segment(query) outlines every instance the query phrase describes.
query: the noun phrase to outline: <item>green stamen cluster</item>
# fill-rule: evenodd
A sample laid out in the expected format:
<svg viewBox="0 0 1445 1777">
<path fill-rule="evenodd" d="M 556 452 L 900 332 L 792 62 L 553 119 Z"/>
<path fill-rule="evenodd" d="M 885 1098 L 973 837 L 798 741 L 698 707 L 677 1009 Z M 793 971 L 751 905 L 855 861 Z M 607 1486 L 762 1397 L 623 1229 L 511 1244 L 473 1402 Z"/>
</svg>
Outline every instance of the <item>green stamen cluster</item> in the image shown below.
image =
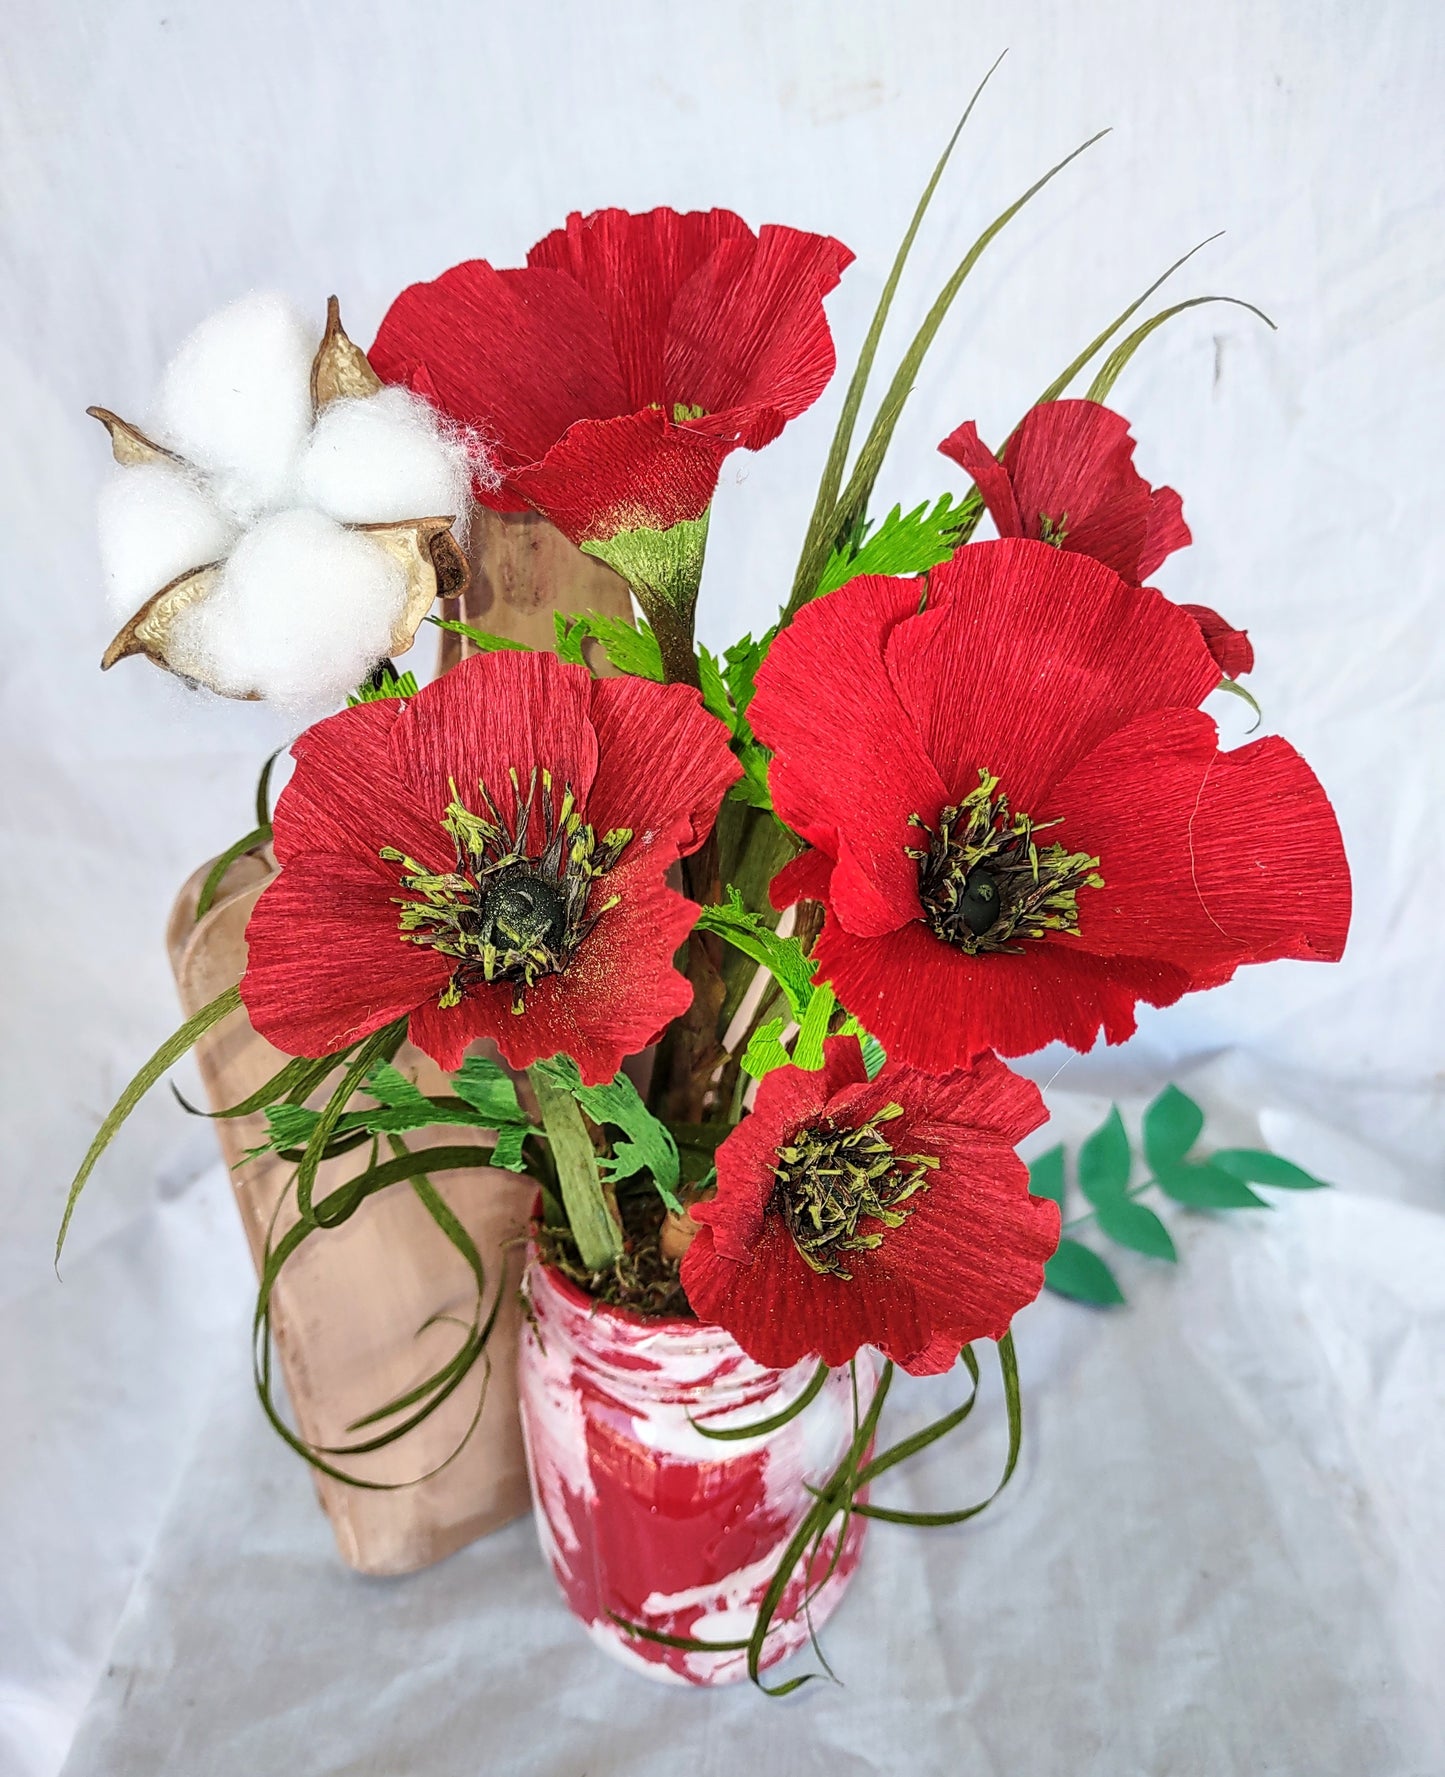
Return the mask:
<svg viewBox="0 0 1445 1777">
<path fill-rule="evenodd" d="M 1006 797 L 995 794 L 998 778 L 981 769 L 979 786 L 959 804 L 943 808 L 933 829 L 915 814 L 910 821 L 928 835 L 928 846 L 907 853 L 919 862 L 919 892 L 928 924 L 937 936 L 970 954 L 1017 949 L 1012 939 L 1041 937 L 1049 931 L 1078 932 L 1077 893 L 1080 887 L 1103 888 L 1098 857 L 1069 852 L 1058 843 L 1039 848 L 1033 836 L 1043 829 L 1026 814 L 1012 814 Z"/>
<path fill-rule="evenodd" d="M 1068 515 L 1065 513 L 1056 520 L 1045 514 L 1039 513 L 1040 540 L 1059 548 L 1063 547 L 1067 538 Z"/>
<path fill-rule="evenodd" d="M 516 809 L 510 822 L 498 809 L 485 784 L 478 786 L 485 814 L 474 813 L 464 805 L 455 786 L 442 825 L 454 847 L 455 869 L 437 874 L 393 847 L 381 848 L 380 857 L 401 866 L 400 885 L 408 894 L 397 898 L 401 938 L 456 958 L 458 965 L 438 1003 L 445 1008 L 460 1003 L 469 985 L 512 982 L 514 1014 L 525 1010 L 525 994 L 541 977 L 562 972 L 603 914 L 618 903 L 615 895 L 588 913 L 592 884 L 610 871 L 633 836 L 631 829 L 613 829 L 599 840 L 576 808 L 573 790 L 564 784 L 559 802 L 551 772 L 534 770 L 524 792 L 515 768 L 509 773 Z M 529 856 L 540 779 L 541 851 Z"/>
<path fill-rule="evenodd" d="M 860 1127 L 838 1126 L 830 1118 L 799 1131 L 788 1145 L 778 1150 L 772 1206 L 780 1213 L 801 1256 L 814 1271 L 850 1280 L 841 1255 L 878 1248 L 889 1231 L 906 1220 L 905 1202 L 926 1185 L 928 1173 L 940 1164 L 934 1156 L 896 1154 L 879 1126 L 904 1114 L 899 1104 L 888 1104 Z M 882 1228 L 859 1232 L 863 1223 L 882 1223 Z"/>
</svg>

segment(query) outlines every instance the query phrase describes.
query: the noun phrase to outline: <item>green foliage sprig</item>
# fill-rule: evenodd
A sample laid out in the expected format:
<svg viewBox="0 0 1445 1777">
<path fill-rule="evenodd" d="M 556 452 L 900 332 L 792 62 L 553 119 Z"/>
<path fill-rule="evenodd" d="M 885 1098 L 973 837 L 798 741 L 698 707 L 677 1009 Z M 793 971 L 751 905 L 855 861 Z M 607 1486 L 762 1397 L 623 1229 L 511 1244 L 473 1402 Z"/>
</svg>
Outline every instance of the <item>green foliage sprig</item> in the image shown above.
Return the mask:
<svg viewBox="0 0 1445 1777">
<path fill-rule="evenodd" d="M 1288 1189 L 1322 1189 L 1326 1183 L 1272 1152 L 1240 1148 L 1219 1149 L 1202 1156 L 1195 1152 L 1206 1122 L 1200 1106 L 1172 1084 L 1148 1105 L 1142 1121 L 1143 1157 L 1149 1175 L 1134 1183 L 1135 1154 L 1117 1105 L 1080 1146 L 1076 1164 L 1076 1186 L 1090 1208 L 1066 1221 L 1058 1250 L 1045 1269 L 1046 1289 L 1094 1305 L 1118 1305 L 1126 1300 L 1112 1269 L 1099 1253 L 1067 1231 L 1092 1223 L 1108 1239 L 1127 1250 L 1172 1263 L 1178 1252 L 1168 1228 L 1155 1210 L 1137 1199 L 1156 1188 L 1163 1197 L 1187 1209 L 1212 1211 L 1270 1207 L 1250 1186 L 1257 1184 Z M 1038 1157 L 1030 1166 L 1030 1190 L 1067 1208 L 1066 1150 L 1059 1144 Z"/>
</svg>

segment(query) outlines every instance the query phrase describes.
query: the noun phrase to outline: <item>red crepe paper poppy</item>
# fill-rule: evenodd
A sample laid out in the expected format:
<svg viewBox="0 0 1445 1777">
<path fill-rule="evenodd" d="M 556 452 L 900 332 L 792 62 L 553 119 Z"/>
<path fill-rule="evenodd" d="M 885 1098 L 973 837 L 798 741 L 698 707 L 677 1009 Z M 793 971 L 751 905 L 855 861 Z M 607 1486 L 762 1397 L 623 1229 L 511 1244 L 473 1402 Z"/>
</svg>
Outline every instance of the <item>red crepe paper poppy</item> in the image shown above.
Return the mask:
<svg viewBox="0 0 1445 1777">
<path fill-rule="evenodd" d="M 255 1027 L 281 1050 L 299 1057 L 330 1054 L 405 1016 L 412 1041 L 450 1072 L 473 1040 L 489 1037 L 515 1068 L 565 1051 L 590 1085 L 612 1079 L 623 1057 L 644 1047 L 690 1003 L 691 988 L 671 963 L 698 910 L 663 881 L 670 864 L 702 844 L 738 768 L 722 724 L 703 709 L 696 690 L 630 678 L 601 680 L 546 653 L 509 652 L 471 658 L 409 699 L 366 703 L 321 721 L 294 743 L 295 772 L 275 807 L 274 846 L 281 873 L 261 897 L 247 929 L 249 964 L 240 991 Z"/>
<path fill-rule="evenodd" d="M 1253 648 L 1246 631 L 1233 628 L 1220 614 L 1209 607 L 1193 604 L 1183 604 L 1179 606 L 1198 623 L 1207 647 L 1223 675 L 1234 680 L 1253 670 L 1255 658 Z"/>
<path fill-rule="evenodd" d="M 1015 1144 L 1047 1118 L 1038 1089 L 989 1055 L 939 1078 L 891 1063 L 868 1083 L 856 1039 L 828 1041 L 823 1071 L 777 1068 L 760 1083 L 755 1108 L 719 1147 L 717 1195 L 691 1210 L 701 1229 L 683 1259 L 681 1276 L 690 1304 L 702 1320 L 723 1325 L 756 1361 L 782 1369 L 812 1354 L 837 1367 L 870 1344 L 916 1375 L 947 1371 L 966 1342 L 1003 1336 L 1015 1314 L 1038 1295 L 1061 1229 L 1057 1204 L 1029 1196 L 1027 1168 L 1014 1152 Z"/>
<path fill-rule="evenodd" d="M 822 303 L 853 255 L 836 239 L 769 224 L 755 235 L 738 216 L 723 210 L 682 214 L 662 207 L 642 215 L 614 209 L 576 215 L 530 250 L 525 269 L 500 269 L 472 260 L 402 292 L 386 315 L 369 357 L 382 379 L 411 386 L 490 444 L 502 481 L 478 488 L 478 497 L 500 511 L 536 508 L 578 544 L 641 528 L 661 530 L 701 516 L 713 498 L 722 462 L 736 448 L 760 449 L 818 397 L 833 373 L 835 354 Z"/>
<path fill-rule="evenodd" d="M 1196 708 L 1219 676 L 1195 621 L 1151 588 L 1133 588 L 1092 558 L 1019 539 L 971 544 L 931 574 L 922 612 L 917 581 L 864 577 L 806 607 L 770 648 L 748 717 L 775 755 L 769 772 L 776 812 L 814 847 L 773 881 L 775 904 L 814 897 L 827 909 L 815 961 L 849 1010 L 899 1059 L 941 1073 L 988 1047 L 1019 1056 L 1056 1039 L 1087 1050 L 1100 1030 L 1114 1043 L 1132 1034 L 1138 1000 L 1161 1006 L 1228 979 L 1241 964 L 1285 957 L 1334 960 L 1342 953 L 1350 912 L 1350 881 L 1337 824 L 1323 789 L 1293 747 L 1275 737 L 1221 753 L 1213 721 Z"/>
<path fill-rule="evenodd" d="M 1133 465 L 1135 443 L 1124 416 L 1089 400 L 1061 400 L 1033 407 L 1006 443 L 1000 460 L 982 444 L 973 421 L 965 422 L 940 445 L 939 449 L 972 477 L 1001 537 L 1030 537 L 1098 559 L 1132 585 L 1141 585 L 1170 554 L 1191 542 L 1179 494 L 1170 487 L 1152 488 Z M 1207 607 L 1189 605 L 1223 673 L 1233 678 L 1253 667 L 1253 652 L 1246 635 Z"/>
</svg>

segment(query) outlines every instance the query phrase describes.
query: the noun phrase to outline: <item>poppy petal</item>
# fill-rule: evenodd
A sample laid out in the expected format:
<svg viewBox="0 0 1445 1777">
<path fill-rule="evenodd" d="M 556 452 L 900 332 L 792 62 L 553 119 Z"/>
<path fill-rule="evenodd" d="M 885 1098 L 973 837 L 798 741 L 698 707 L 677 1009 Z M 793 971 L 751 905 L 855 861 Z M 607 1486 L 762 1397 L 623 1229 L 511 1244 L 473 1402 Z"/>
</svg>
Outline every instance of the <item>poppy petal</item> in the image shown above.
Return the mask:
<svg viewBox="0 0 1445 1777">
<path fill-rule="evenodd" d="M 393 894 L 365 861 L 333 854 L 294 854 L 259 898 L 247 926 L 248 961 L 240 990 L 254 1029 L 285 1054 L 315 1058 L 333 1053 L 385 1026 L 441 992 L 451 974 L 452 963 L 436 951 L 402 941 Z"/>
<path fill-rule="evenodd" d="M 958 464 L 973 480 L 1001 538 L 1025 535 L 1009 471 L 981 441 L 974 421 L 965 421 L 938 446 L 939 451 Z"/>
<path fill-rule="evenodd" d="M 598 739 L 599 765 L 586 805 L 587 817 L 599 836 L 616 827 L 629 825 L 640 838 L 686 856 L 698 849 L 711 830 L 722 798 L 742 770 L 730 749 L 726 726 L 704 708 L 698 690 L 679 684 L 657 686 L 630 676 L 594 681 L 590 688 L 590 718 Z"/>
</svg>

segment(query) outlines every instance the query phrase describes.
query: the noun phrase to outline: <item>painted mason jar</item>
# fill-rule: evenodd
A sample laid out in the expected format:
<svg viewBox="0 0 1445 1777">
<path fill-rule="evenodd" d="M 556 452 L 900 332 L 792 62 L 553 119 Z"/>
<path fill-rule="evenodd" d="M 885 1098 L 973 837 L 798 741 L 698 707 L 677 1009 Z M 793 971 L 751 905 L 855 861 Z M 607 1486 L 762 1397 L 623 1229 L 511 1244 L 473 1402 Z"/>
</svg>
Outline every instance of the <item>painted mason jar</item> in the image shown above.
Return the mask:
<svg viewBox="0 0 1445 1777">
<path fill-rule="evenodd" d="M 720 1430 L 769 1420 L 798 1398 L 817 1372 L 813 1359 L 781 1373 L 753 1362 L 723 1329 L 681 1319 L 648 1319 L 596 1302 L 533 1256 L 525 1282 L 530 1308 L 520 1347 L 520 1407 L 539 1538 L 569 1605 L 597 1643 L 620 1660 L 660 1680 L 710 1686 L 746 1677 L 746 1653 L 685 1650 L 629 1632 L 626 1623 L 663 1636 L 712 1641 L 747 1640 L 780 1557 L 814 1500 L 807 1487 L 825 1484 L 854 1437 L 854 1389 L 848 1370 L 834 1371 L 804 1411 L 772 1432 L 728 1442 L 707 1438 L 692 1421 Z M 866 1519 L 851 1515 L 840 1553 L 836 1519 L 805 1573 L 802 1565 L 788 1584 L 767 1641 L 763 1663 L 770 1666 L 798 1648 L 834 1609 L 858 1564 Z M 865 1350 L 857 1359 L 859 1410 L 866 1410 L 878 1375 L 877 1359 Z"/>
</svg>

